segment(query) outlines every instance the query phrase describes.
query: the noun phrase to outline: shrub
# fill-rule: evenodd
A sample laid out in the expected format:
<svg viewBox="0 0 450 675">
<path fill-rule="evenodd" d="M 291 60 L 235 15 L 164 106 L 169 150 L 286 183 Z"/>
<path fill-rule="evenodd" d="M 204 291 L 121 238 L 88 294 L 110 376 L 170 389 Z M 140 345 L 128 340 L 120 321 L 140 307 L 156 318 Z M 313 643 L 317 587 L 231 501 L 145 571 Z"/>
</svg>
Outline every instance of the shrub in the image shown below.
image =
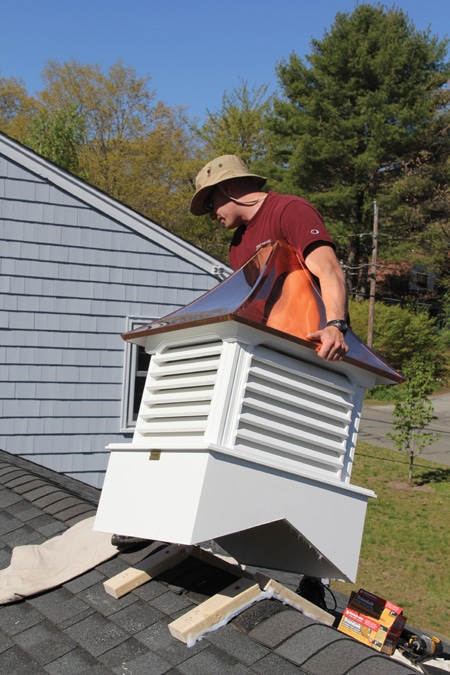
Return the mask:
<svg viewBox="0 0 450 675">
<path fill-rule="evenodd" d="M 417 354 L 427 354 L 433 360 L 435 368 L 433 376 L 436 380 L 446 375 L 448 359 L 447 348 L 435 322 L 423 311 L 417 312 L 395 305 L 389 305 L 377 301 L 374 312 L 373 349 L 386 361 L 395 368 L 401 371 L 404 363 L 410 360 Z M 369 307 L 369 301 L 350 301 L 349 307 L 352 329 L 362 340 L 367 340 L 367 331 Z"/>
</svg>

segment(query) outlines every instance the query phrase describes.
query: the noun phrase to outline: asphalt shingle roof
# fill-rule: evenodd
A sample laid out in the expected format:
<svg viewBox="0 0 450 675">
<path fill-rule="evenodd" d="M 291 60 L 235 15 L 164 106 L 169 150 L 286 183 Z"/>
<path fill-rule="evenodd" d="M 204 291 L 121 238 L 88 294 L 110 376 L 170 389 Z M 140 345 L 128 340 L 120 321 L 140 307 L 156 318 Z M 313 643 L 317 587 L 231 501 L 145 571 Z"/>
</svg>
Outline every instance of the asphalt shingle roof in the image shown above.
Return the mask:
<svg viewBox="0 0 450 675">
<path fill-rule="evenodd" d="M 122 553 L 57 588 L 0 608 L 0 672 L 10 675 L 59 675 L 123 673 L 129 675 L 196 674 L 215 675 L 253 673 L 280 675 L 304 673 L 311 675 L 403 675 L 417 671 L 377 652 L 273 599 L 265 599 L 255 603 L 218 630 L 208 633 L 191 648 L 170 635 L 168 624 L 232 582 L 231 574 L 191 558 L 117 600 L 105 592 L 102 583 L 146 557 L 146 546 L 138 550 Z M 79 521 L 95 514 L 100 491 L 0 450 L 0 568 L 9 566 L 12 547 L 25 544 L 38 544 L 62 532 Z M 292 589 L 298 580 L 278 577 L 273 571 L 271 575 Z"/>
</svg>

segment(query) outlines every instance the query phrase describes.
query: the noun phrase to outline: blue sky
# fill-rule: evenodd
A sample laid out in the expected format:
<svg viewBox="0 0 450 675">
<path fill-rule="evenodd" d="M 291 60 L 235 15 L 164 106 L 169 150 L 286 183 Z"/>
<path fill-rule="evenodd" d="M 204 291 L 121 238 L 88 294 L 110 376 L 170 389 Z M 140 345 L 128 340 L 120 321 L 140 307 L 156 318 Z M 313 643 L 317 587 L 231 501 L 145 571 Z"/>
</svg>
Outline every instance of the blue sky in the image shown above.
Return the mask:
<svg viewBox="0 0 450 675">
<path fill-rule="evenodd" d="M 190 115 L 202 120 L 207 109 L 214 111 L 220 109 L 223 93 L 239 86 L 241 77 L 250 87 L 268 84 L 270 92 L 276 89 L 275 65 L 293 51 L 303 59 L 310 51 L 311 37 L 320 39 L 331 26 L 337 12 L 353 12 L 357 0 L 236 0 L 143 0 L 1 0 L 0 76 L 22 78 L 29 93 L 36 94 L 43 86 L 40 73 L 49 58 L 62 63 L 71 59 L 90 64 L 98 63 L 106 69 L 119 59 L 136 70 L 138 76 L 151 75 L 150 87 L 156 91 L 157 98 L 172 106 L 185 105 Z M 405 11 L 418 30 L 429 29 L 442 40 L 450 31 L 450 0 L 399 0 L 394 4 Z M 392 6 L 394 2 L 386 1 L 385 6 Z"/>
</svg>

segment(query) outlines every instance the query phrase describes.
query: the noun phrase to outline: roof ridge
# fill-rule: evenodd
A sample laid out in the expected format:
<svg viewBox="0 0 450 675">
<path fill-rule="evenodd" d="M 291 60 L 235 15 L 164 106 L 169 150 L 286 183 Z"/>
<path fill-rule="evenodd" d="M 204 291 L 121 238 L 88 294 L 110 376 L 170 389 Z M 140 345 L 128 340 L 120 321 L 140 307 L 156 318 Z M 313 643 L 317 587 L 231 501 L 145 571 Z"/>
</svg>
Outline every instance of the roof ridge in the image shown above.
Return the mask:
<svg viewBox="0 0 450 675">
<path fill-rule="evenodd" d="M 34 506 L 70 526 L 84 518 L 94 515 L 100 495 L 100 491 L 70 477 L 63 476 L 23 458 L 0 450 L 0 485 L 11 490 L 25 499 Z"/>
</svg>

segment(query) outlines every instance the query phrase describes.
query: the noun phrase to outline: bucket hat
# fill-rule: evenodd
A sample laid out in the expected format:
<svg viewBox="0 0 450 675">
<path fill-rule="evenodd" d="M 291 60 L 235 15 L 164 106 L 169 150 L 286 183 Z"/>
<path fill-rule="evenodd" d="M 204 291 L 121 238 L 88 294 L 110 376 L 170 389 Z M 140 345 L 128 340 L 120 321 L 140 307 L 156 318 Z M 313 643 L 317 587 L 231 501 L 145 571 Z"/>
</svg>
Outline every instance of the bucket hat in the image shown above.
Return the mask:
<svg viewBox="0 0 450 675">
<path fill-rule="evenodd" d="M 234 155 L 223 155 L 212 160 L 201 169 L 196 178 L 196 191 L 191 200 L 190 207 L 191 213 L 198 216 L 207 213 L 203 205 L 206 198 L 210 190 L 216 185 L 224 181 L 232 179 L 246 177 L 252 179 L 260 189 L 266 182 L 266 178 L 258 175 L 250 173 L 244 162 L 238 157 Z"/>
</svg>

